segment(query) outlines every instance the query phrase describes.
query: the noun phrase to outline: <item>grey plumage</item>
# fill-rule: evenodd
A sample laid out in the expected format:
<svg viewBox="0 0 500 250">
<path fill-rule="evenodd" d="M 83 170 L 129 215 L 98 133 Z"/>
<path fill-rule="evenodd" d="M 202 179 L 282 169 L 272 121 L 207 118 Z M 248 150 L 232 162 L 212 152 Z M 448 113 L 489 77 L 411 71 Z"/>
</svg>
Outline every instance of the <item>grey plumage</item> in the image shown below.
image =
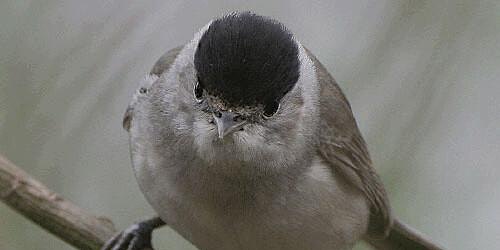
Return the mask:
<svg viewBox="0 0 500 250">
<path fill-rule="evenodd" d="M 130 144 L 134 171 L 143 193 L 164 222 L 201 249 L 350 249 L 357 240 L 364 239 L 376 246 L 391 247 L 388 249 L 439 249 L 396 220 L 394 227 L 391 211 L 384 188 L 372 165 L 365 143 L 357 126 L 348 102 L 335 81 L 321 63 L 299 43 L 300 75 L 294 87 L 282 99 L 277 113 L 266 121 L 245 124 L 245 130 L 234 132 L 230 138 L 219 139 L 211 116 L 203 111 L 203 105 L 217 105 L 214 103 L 198 103 L 192 93 L 197 81 L 193 60 L 198 42 L 210 24 L 207 24 L 188 45 L 173 49 L 159 59 L 136 93 L 124 116 L 124 127 L 130 132 Z"/>
</svg>

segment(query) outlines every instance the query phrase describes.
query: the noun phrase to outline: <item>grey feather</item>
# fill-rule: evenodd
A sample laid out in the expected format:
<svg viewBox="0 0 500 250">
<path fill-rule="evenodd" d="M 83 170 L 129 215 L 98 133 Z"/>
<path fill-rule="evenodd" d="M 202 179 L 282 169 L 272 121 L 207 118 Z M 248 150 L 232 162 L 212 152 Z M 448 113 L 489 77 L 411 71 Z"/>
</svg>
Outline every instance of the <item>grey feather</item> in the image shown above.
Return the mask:
<svg viewBox="0 0 500 250">
<path fill-rule="evenodd" d="M 145 79 L 143 80 L 134 94 L 131 101 L 128 106 L 123 117 L 122 125 L 125 130 L 129 131 L 133 117 L 134 111 L 135 106 L 137 105 L 137 101 L 145 97 L 146 93 L 152 84 L 151 79 L 159 78 L 164 71 L 168 69 L 175 59 L 178 54 L 182 48 L 182 45 L 173 49 L 169 50 L 164 54 L 157 60 L 149 74 L 149 79 Z"/>
<path fill-rule="evenodd" d="M 130 145 L 134 171 L 140 187 L 146 198 L 165 223 L 201 249 L 349 249 L 359 240 L 364 240 L 381 249 L 440 249 L 418 233 L 393 218 L 383 184 L 373 168 L 367 148 L 354 118 L 349 104 L 336 82 L 320 62 L 300 45 L 301 74 L 295 87 L 284 97 L 276 114 L 260 125 L 248 124 L 243 131 L 236 132 L 230 141 L 217 141 L 217 130 L 211 123 L 212 115 L 206 114 L 193 94 L 196 82 L 193 59 L 197 44 L 207 25 L 187 45 L 173 49 L 161 56 L 149 74 L 140 85 L 125 113 L 123 125 L 130 135 Z"/>
<path fill-rule="evenodd" d="M 364 140 L 362 137 L 352 113 L 350 105 L 339 87 L 333 78 L 319 61 L 310 52 L 309 55 L 314 61 L 321 89 L 321 110 L 320 135 L 320 144 L 318 150 L 323 158 L 334 170 L 340 173 L 349 180 L 353 187 L 360 189 L 371 203 L 371 211 L 369 229 L 371 237 L 382 238 L 386 237 L 392 224 L 392 219 L 391 212 L 386 193 L 379 177 L 373 168 L 371 160 Z"/>
</svg>

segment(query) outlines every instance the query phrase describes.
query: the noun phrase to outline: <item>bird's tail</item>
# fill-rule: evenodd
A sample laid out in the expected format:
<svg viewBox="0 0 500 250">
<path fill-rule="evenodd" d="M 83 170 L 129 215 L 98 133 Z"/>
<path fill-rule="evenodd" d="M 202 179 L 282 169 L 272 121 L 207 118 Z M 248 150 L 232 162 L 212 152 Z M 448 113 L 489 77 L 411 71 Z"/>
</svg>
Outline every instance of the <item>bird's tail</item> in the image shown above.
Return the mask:
<svg viewBox="0 0 500 250">
<path fill-rule="evenodd" d="M 443 250 L 443 248 L 437 245 L 416 230 L 395 219 L 388 236 L 382 240 L 372 239 L 366 239 L 366 241 L 377 249 L 386 250 Z"/>
</svg>

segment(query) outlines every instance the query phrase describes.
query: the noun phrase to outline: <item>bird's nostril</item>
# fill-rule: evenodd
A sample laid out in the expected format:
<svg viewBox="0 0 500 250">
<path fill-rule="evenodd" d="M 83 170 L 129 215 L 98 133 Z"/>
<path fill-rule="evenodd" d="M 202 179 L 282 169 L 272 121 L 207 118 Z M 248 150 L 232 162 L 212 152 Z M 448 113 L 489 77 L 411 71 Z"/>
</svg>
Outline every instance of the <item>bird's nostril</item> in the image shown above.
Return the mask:
<svg viewBox="0 0 500 250">
<path fill-rule="evenodd" d="M 244 131 L 244 128 L 242 127 L 238 130 L 240 131 Z"/>
</svg>

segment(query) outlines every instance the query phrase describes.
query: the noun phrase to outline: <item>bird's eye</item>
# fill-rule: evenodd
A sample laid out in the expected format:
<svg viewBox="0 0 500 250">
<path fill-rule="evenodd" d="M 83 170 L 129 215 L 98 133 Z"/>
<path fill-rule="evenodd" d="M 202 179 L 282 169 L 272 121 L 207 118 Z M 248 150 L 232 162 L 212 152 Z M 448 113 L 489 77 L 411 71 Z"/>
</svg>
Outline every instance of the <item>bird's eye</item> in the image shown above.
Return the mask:
<svg viewBox="0 0 500 250">
<path fill-rule="evenodd" d="M 203 92 L 203 88 L 199 85 L 201 84 L 197 83 L 196 84 L 194 88 L 194 96 L 197 102 L 201 102 L 202 100 Z"/>
<path fill-rule="evenodd" d="M 276 114 L 279 109 L 280 105 L 279 103 L 275 103 L 268 105 L 264 108 L 263 117 L 264 119 L 268 119 L 272 117 L 275 113 Z"/>
</svg>

